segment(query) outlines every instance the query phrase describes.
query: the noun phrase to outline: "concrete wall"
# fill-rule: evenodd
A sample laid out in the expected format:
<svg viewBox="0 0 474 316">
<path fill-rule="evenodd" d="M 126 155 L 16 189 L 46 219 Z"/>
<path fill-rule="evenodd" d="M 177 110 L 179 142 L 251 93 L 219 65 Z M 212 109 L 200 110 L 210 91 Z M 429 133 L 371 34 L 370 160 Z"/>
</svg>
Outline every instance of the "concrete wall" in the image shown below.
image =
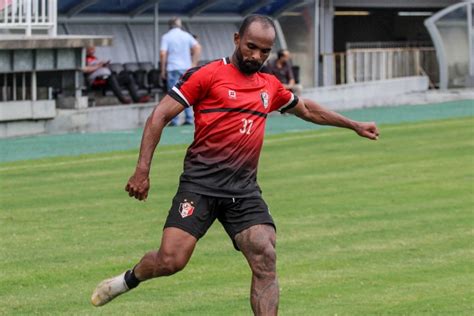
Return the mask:
<svg viewBox="0 0 474 316">
<path fill-rule="evenodd" d="M 33 135 L 44 134 L 46 130 L 45 128 L 46 124 L 46 120 L 29 121 L 25 120 L 23 121 L 0 122 L 0 138 L 16 137 L 23 136 L 28 136 Z"/>
<path fill-rule="evenodd" d="M 58 110 L 58 114 L 55 119 L 47 122 L 45 126 L 45 133 L 52 134 L 74 132 L 101 132 L 113 130 L 128 130 L 143 127 L 149 115 L 153 109 L 156 103 L 148 103 L 146 104 L 122 105 L 90 108 L 75 110 L 76 109 L 66 110 Z"/>
<path fill-rule="evenodd" d="M 48 120 L 53 120 L 56 116 L 56 106 L 54 100 L 40 100 L 36 101 L 22 101 L 0 102 L 0 138 L 41 134 L 46 132 L 46 124 Z"/>
<path fill-rule="evenodd" d="M 54 100 L 39 100 L 37 101 L 20 101 L 0 102 L 0 122 L 26 120 L 51 119 L 56 116 L 56 106 Z"/>
<path fill-rule="evenodd" d="M 429 86 L 428 77 L 420 76 L 415 77 L 408 77 L 385 80 L 324 87 L 305 89 L 303 91 L 302 97 L 312 99 L 325 106 L 333 110 L 341 110 L 374 106 L 378 106 L 400 104 L 400 99 L 404 94 L 427 91 Z"/>
</svg>

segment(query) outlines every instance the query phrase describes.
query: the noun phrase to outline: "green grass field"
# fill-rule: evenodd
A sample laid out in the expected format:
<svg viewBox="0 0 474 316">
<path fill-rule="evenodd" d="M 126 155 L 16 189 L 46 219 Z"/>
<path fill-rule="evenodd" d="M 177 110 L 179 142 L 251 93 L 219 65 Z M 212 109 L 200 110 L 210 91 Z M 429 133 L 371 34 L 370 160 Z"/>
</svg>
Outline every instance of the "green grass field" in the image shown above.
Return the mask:
<svg viewBox="0 0 474 316">
<path fill-rule="evenodd" d="M 381 126 L 381 139 L 375 143 L 365 140 L 346 130 L 332 129 L 267 136 L 260 164 L 259 181 L 278 227 L 278 268 L 281 290 L 280 315 L 473 315 L 474 309 L 474 214 L 473 210 L 474 156 L 474 121 L 472 117 Z M 175 315 L 251 315 L 248 299 L 250 272 L 241 254 L 235 251 L 220 224 L 216 223 L 198 245 L 188 267 L 177 275 L 144 283 L 134 291 L 99 309 L 89 304 L 90 293 L 99 281 L 131 267 L 145 251 L 156 248 L 160 241 L 162 226 L 176 188 L 186 146 L 162 146 L 155 157 L 149 201 L 140 203 L 129 198 L 123 188 L 135 164 L 137 153 L 132 151 L 5 163 L 0 164 L 0 314 Z"/>
</svg>

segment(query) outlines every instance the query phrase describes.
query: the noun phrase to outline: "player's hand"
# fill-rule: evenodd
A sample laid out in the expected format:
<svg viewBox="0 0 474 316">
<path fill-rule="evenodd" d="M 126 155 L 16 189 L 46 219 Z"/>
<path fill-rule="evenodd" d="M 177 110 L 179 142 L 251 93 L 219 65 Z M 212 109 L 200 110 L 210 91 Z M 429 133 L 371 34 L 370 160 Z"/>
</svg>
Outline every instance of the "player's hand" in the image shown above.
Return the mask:
<svg viewBox="0 0 474 316">
<path fill-rule="evenodd" d="M 134 197 L 139 200 L 146 200 L 148 193 L 150 185 L 148 173 L 141 171 L 137 169 L 133 175 L 129 179 L 125 188 L 125 191 L 127 191 L 130 197 Z"/>
<path fill-rule="evenodd" d="M 379 132 L 375 122 L 358 122 L 358 123 L 355 128 L 355 131 L 359 136 L 368 138 L 372 140 L 377 140 L 379 136 Z"/>
</svg>

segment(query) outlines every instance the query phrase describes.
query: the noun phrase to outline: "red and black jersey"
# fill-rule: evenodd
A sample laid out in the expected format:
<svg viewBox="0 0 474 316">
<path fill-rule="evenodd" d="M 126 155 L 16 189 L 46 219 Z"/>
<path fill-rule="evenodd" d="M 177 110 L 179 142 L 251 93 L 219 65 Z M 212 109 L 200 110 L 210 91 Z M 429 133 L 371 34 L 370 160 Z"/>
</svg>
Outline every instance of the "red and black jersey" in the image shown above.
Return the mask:
<svg viewBox="0 0 474 316">
<path fill-rule="evenodd" d="M 91 55 L 87 55 L 86 58 L 86 64 L 87 66 L 91 65 L 96 64 L 98 60 L 95 56 Z"/>
<path fill-rule="evenodd" d="M 267 113 L 277 110 L 284 112 L 296 105 L 298 101 L 297 97 L 283 87 L 275 76 L 258 72 L 249 76 L 245 75 L 232 64 L 228 57 L 208 63 L 203 66 L 189 69 L 171 91 L 169 95 L 186 107 L 193 106 L 195 118 L 195 127 L 194 140 L 188 149 L 184 163 L 184 170 L 181 176 L 179 191 L 189 191 L 212 196 L 227 197 L 243 197 L 260 195 L 260 189 L 256 180 L 258 162 L 263 142 Z"/>
</svg>

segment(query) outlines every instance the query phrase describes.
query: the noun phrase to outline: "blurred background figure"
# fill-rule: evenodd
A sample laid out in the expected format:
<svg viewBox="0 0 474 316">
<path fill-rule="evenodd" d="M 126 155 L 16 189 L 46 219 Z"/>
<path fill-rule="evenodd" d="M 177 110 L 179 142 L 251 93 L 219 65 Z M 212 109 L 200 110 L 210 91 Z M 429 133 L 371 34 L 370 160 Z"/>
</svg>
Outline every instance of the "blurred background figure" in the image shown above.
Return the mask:
<svg viewBox="0 0 474 316">
<path fill-rule="evenodd" d="M 291 56 L 289 50 L 282 49 L 277 52 L 277 58 L 269 61 L 267 65 L 261 71 L 275 75 L 284 86 L 284 87 L 293 92 L 297 95 L 301 95 L 302 86 L 296 83 L 295 75 L 294 74 L 292 68 Z"/>
<path fill-rule="evenodd" d="M 191 67 L 196 67 L 200 58 L 201 47 L 197 40 L 189 33 L 183 30 L 181 19 L 174 17 L 168 21 L 169 31 L 162 36 L 160 54 L 161 72 L 162 79 L 166 79 L 168 91 L 172 89 L 182 75 Z M 185 109 L 185 119 L 184 124 L 189 125 L 193 125 L 193 116 L 192 109 L 189 107 Z M 177 126 L 180 124 L 178 115 L 171 121 L 170 126 Z"/>
<path fill-rule="evenodd" d="M 108 67 L 110 60 L 99 60 L 95 55 L 96 50 L 94 46 L 91 46 L 86 48 L 86 67 L 83 68 L 83 72 L 86 74 L 88 86 L 90 87 L 107 85 L 122 104 L 126 104 L 143 102 L 148 102 L 150 98 L 148 95 L 140 97 L 138 94 L 138 87 L 131 73 L 126 71 L 123 71 L 118 75 L 110 70 Z M 129 92 L 131 99 L 123 95 L 122 86 L 126 87 Z"/>
</svg>

